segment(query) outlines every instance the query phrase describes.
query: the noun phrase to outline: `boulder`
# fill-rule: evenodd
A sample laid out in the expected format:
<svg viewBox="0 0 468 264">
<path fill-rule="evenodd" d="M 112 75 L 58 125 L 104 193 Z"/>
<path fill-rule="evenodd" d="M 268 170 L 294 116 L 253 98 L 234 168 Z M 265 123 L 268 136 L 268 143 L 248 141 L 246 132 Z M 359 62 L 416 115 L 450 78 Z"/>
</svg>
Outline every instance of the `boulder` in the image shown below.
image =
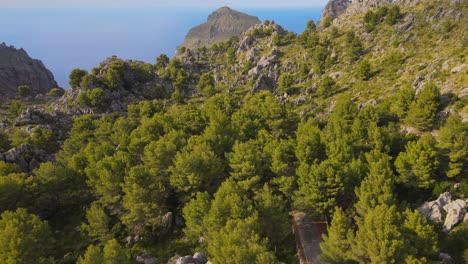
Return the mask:
<svg viewBox="0 0 468 264">
<path fill-rule="evenodd" d="M 157 262 L 157 258 L 153 257 L 149 252 L 145 252 L 140 255 L 136 257 L 136 262 L 140 264 L 156 264 Z"/>
<path fill-rule="evenodd" d="M 177 255 L 171 258 L 168 262 L 168 264 L 206 264 L 208 260 L 207 261 L 207 257 L 204 254 L 196 252 L 193 256 L 187 255 L 189 256 L 181 256 Z"/>
<path fill-rule="evenodd" d="M 250 93 L 256 93 L 263 90 L 275 91 L 277 87 L 277 85 L 276 81 L 272 78 L 266 75 L 262 74 L 257 80 L 253 87 L 251 88 Z"/>
<path fill-rule="evenodd" d="M 443 264 L 447 264 L 452 263 L 452 257 L 449 255 L 445 253 L 439 253 L 439 259 L 441 260 L 440 263 Z"/>
<path fill-rule="evenodd" d="M 427 219 L 437 222 L 442 222 L 442 214 L 445 212 L 443 208 L 445 205 L 449 204 L 451 199 L 451 195 L 449 192 L 445 192 L 439 196 L 437 200 L 428 202 L 426 202 L 421 206 L 418 209 L 423 216 Z"/>
<path fill-rule="evenodd" d="M 460 65 L 459 65 L 451 69 L 451 73 L 453 74 L 461 72 L 466 68 L 467 68 L 468 64 L 462 64 Z"/>
<path fill-rule="evenodd" d="M 464 200 L 458 199 L 446 205 L 443 208 L 447 214 L 443 227 L 446 232 L 450 231 L 452 228 L 462 221 L 465 215 L 466 211 L 465 206 L 466 208 L 466 203 Z"/>
<path fill-rule="evenodd" d="M 237 52 L 240 53 L 247 50 L 251 48 L 252 44 L 256 41 L 255 40 L 252 36 L 248 35 L 242 38 L 239 43 L 239 48 Z"/>
</svg>

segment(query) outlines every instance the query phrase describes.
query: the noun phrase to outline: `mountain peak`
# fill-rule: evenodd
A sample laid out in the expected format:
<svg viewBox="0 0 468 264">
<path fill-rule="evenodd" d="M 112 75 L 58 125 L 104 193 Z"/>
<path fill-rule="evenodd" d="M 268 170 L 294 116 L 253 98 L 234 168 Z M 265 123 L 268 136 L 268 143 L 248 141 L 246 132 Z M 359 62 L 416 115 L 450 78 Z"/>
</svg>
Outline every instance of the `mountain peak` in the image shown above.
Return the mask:
<svg viewBox="0 0 468 264">
<path fill-rule="evenodd" d="M 208 16 L 208 18 L 206 22 L 191 29 L 187 35 L 184 42 L 181 46 L 192 49 L 203 46 L 210 46 L 220 42 L 225 41 L 234 36 L 238 36 L 251 27 L 260 23 L 260 20 L 256 17 L 234 10 L 226 6 L 225 6 L 218 9 Z"/>
<path fill-rule="evenodd" d="M 44 65 L 41 61 L 31 58 L 23 48 L 17 49 L 15 47 L 6 45 L 5 43 L 0 43 L 0 95 L 12 96 L 16 94 L 18 86 L 25 85 L 29 86 L 34 93 L 43 93 L 48 92 L 51 88 L 58 87 L 53 75 Z"/>
<path fill-rule="evenodd" d="M 219 8 L 213 13 L 225 13 L 232 12 L 233 10 L 227 6 L 224 6 Z"/>
</svg>

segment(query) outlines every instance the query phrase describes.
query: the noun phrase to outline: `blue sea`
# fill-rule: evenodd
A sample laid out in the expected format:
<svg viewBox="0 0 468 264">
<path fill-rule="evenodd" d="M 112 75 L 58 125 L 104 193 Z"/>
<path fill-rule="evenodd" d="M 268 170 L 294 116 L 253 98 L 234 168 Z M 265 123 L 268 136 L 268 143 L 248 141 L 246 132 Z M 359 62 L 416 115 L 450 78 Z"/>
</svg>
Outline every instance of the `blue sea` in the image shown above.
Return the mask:
<svg viewBox="0 0 468 264">
<path fill-rule="evenodd" d="M 173 56 L 177 46 L 182 43 L 186 34 L 190 28 L 206 21 L 208 15 L 214 11 L 206 9 L 159 9 L 155 8 L 145 9 L 106 9 L 102 8 L 86 9 L 64 9 L 54 8 L 49 9 L 41 8 L 36 9 L 19 8 L 15 9 L 0 9 L 0 41 L 18 48 L 24 48 L 31 57 L 42 60 L 46 66 L 51 70 L 60 86 L 68 89 L 68 76 L 71 70 L 75 68 L 91 69 L 106 58 L 113 55 L 126 59 L 134 59 L 154 63 L 156 57 L 163 53 L 169 56 Z M 321 12 L 321 8 L 241 9 L 236 10 L 256 16 L 261 20 L 272 20 L 283 26 L 287 30 L 299 33 L 303 31 L 308 20 L 318 21 Z"/>
</svg>

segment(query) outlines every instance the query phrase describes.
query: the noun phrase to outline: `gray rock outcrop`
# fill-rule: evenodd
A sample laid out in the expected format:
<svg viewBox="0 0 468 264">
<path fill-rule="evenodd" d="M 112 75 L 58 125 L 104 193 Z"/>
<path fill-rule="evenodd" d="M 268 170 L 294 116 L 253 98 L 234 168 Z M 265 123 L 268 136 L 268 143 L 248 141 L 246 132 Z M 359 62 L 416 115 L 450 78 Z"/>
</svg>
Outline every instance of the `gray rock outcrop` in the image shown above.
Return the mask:
<svg viewBox="0 0 468 264">
<path fill-rule="evenodd" d="M 444 209 L 447 214 L 446 218 L 445 219 L 444 226 L 443 226 L 445 231 L 450 231 L 452 228 L 463 220 L 466 213 L 466 202 L 460 199 L 458 199 L 444 206 Z"/>
<path fill-rule="evenodd" d="M 168 262 L 168 264 L 206 264 L 208 261 L 207 257 L 204 254 L 196 252 L 193 256 L 187 255 L 189 256 L 175 256 L 171 258 Z"/>
<path fill-rule="evenodd" d="M 446 205 L 450 203 L 451 197 L 451 193 L 447 192 L 442 194 L 436 200 L 428 202 L 426 202 L 421 206 L 418 209 L 420 212 L 425 218 L 435 222 L 442 222 L 442 214 L 444 211 L 443 207 Z"/>
<path fill-rule="evenodd" d="M 352 1 L 350 0 L 330 0 L 324 8 L 320 19 L 318 23 L 319 28 L 321 28 L 323 21 L 326 17 L 330 17 L 335 18 L 339 16 L 344 13 Z"/>
<path fill-rule="evenodd" d="M 391 4 L 395 1 L 391 0 L 353 0 L 352 2 L 347 9 L 346 12 L 350 14 L 364 13 L 370 10 L 379 8 L 381 6 Z"/>
<path fill-rule="evenodd" d="M 51 158 L 45 151 L 37 149 L 28 144 L 24 144 L 20 146 L 13 148 L 4 153 L 0 155 L 0 160 L 10 163 L 14 163 L 18 164 L 21 169 L 26 172 L 31 171 L 37 167 L 38 167 L 41 162 L 45 162 L 51 160 Z"/>
<path fill-rule="evenodd" d="M 252 16 L 233 10 L 228 7 L 221 7 L 209 16 L 207 22 L 206 22 L 191 29 L 186 36 L 184 43 L 181 46 L 191 49 L 194 49 L 198 47 L 207 46 L 207 47 L 219 42 L 225 41 L 234 36 L 239 36 L 246 30 L 255 25 L 260 23 L 260 20 L 256 17 Z"/>
<path fill-rule="evenodd" d="M 349 14 L 363 13 L 373 9 L 379 8 L 379 7 L 384 5 L 391 4 L 396 1 L 392 0 L 330 0 L 324 8 L 320 19 L 318 25 L 321 29 L 324 19 L 328 17 L 336 18 L 346 13 Z"/>
<path fill-rule="evenodd" d="M 157 258 L 154 257 L 149 253 L 147 251 L 136 257 L 136 263 L 141 264 L 157 264 Z"/>
<path fill-rule="evenodd" d="M 454 227 L 461 222 L 467 220 L 466 213 L 466 201 L 459 199 L 451 201 L 452 195 L 448 192 L 447 192 L 440 195 L 437 200 L 426 202 L 418 208 L 421 214 L 427 219 L 435 222 L 442 223 L 443 221 L 443 228 L 445 232 L 449 232 Z"/>
<path fill-rule="evenodd" d="M 44 65 L 41 61 L 31 58 L 24 49 L 17 49 L 12 46 L 7 46 L 4 42 L 0 46 L 0 95 L 9 96 L 14 96 L 17 92 L 18 86 L 24 85 L 28 85 L 31 89 L 33 93 L 46 93 L 52 88 L 58 87 L 53 75 Z"/>
</svg>

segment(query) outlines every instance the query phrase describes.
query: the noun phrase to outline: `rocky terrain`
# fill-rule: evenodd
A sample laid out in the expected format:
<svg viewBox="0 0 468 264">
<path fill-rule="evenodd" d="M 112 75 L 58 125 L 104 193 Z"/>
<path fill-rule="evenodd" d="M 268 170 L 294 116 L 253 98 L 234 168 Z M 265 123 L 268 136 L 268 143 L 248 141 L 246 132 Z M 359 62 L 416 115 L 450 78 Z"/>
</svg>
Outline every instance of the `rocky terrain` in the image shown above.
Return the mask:
<svg viewBox="0 0 468 264">
<path fill-rule="evenodd" d="M 53 74 L 48 70 L 40 60 L 33 59 L 28 55 L 24 49 L 17 49 L 11 46 L 7 46 L 4 42 L 0 46 L 0 95 L 9 96 L 15 95 L 17 92 L 18 86 L 25 85 L 29 86 L 33 93 L 45 93 L 53 88 L 58 87 L 58 85 L 54 78 Z"/>
<path fill-rule="evenodd" d="M 192 49 L 199 47 L 205 46 L 207 47 L 220 42 L 225 41 L 234 36 L 238 36 L 243 32 L 256 24 L 260 23 L 258 18 L 233 10 L 228 7 L 221 7 L 210 15 L 206 22 L 191 29 L 188 33 L 183 44 L 181 46 Z"/>
<path fill-rule="evenodd" d="M 314 249 L 304 253 L 307 259 L 328 257 L 330 263 L 407 263 L 421 259 L 423 263 L 462 263 L 468 231 L 467 188 L 468 114 L 467 13 L 467 1 L 451 0 L 355 0 L 331 0 L 324 11 L 319 25 L 309 22 L 303 33 L 295 34 L 268 20 L 263 22 L 225 7 L 214 12 L 206 23 L 192 30 L 174 58 L 161 55 L 154 64 L 110 57 L 88 72 L 84 70 L 75 78 L 73 88 L 60 95 L 40 95 L 24 98 L 17 97 L 0 106 L 0 161 L 7 170 L 14 163 L 35 184 L 25 185 L 37 199 L 24 199 L 24 206 L 52 223 L 50 215 L 57 214 L 66 227 L 51 225 L 59 242 L 53 257 L 69 264 L 96 254 L 113 244 L 133 259 L 119 263 L 171 264 L 197 263 L 298 263 L 297 238 L 291 235 L 290 217 L 302 212 L 313 213 L 313 221 L 326 219 L 328 232 L 314 234 Z M 381 242 L 383 250 L 373 255 L 369 250 Z M 8 180 L 24 184 L 14 173 Z M 245 16 L 251 24 L 235 25 Z M 328 26 L 320 27 L 326 17 L 332 17 Z M 400 245 L 395 250 L 384 248 L 392 243 Z M 7 197 L 29 197 L 19 192 Z M 5 203 L 8 210 L 14 209 L 11 203 Z"/>
<path fill-rule="evenodd" d="M 318 24 L 320 28 L 323 23 L 325 18 L 329 17 L 336 18 L 343 13 L 344 13 L 352 1 L 350 0 L 330 0 L 324 8 L 322 12 L 322 14 Z"/>
</svg>

